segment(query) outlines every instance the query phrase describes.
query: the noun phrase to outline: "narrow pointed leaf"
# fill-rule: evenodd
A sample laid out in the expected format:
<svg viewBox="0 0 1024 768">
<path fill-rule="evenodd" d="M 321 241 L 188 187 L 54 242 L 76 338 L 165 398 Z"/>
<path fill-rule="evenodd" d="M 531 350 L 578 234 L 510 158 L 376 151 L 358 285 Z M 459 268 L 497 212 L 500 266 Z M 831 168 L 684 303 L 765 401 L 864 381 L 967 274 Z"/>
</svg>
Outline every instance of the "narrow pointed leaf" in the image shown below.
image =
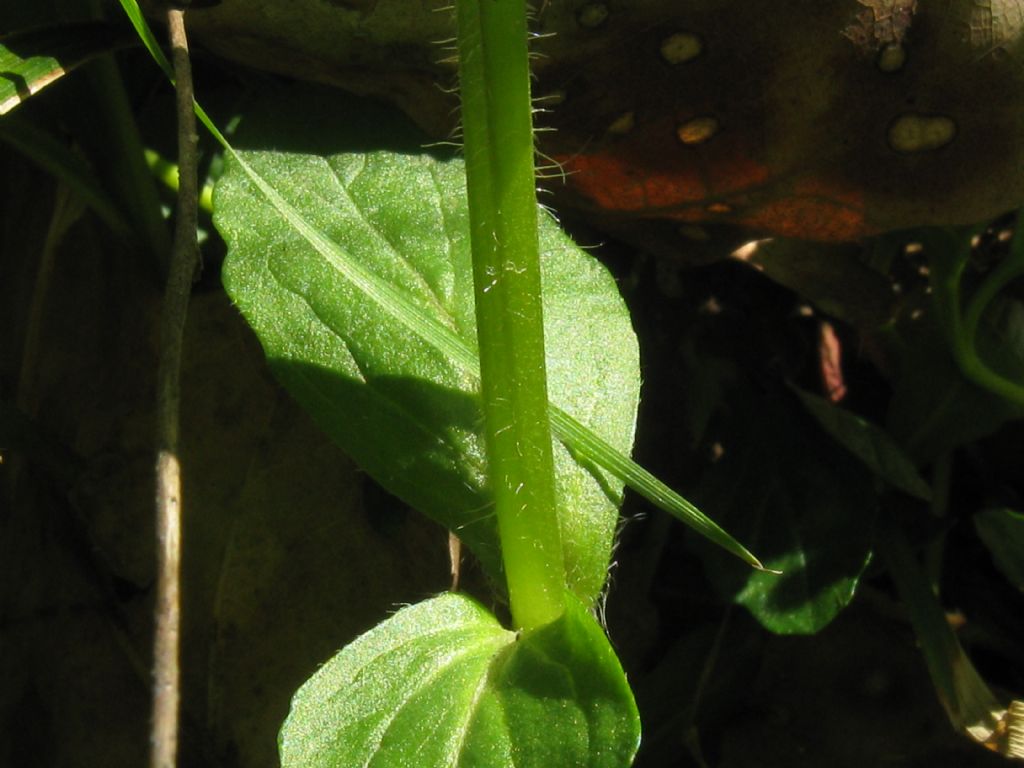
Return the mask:
<svg viewBox="0 0 1024 768">
<path fill-rule="evenodd" d="M 134 39 L 119 28 L 100 22 L 81 22 L 64 24 L 12 33 L 0 37 L 0 115 L 7 114 L 33 95 L 55 82 L 81 64 L 96 56 L 131 44 Z"/>
<path fill-rule="evenodd" d="M 51 127 L 31 118 L 25 112 L 6 116 L 0 123 L 0 141 L 4 142 L 21 152 L 42 168 L 51 173 L 66 184 L 117 234 L 128 241 L 132 236 L 132 230 L 124 214 L 103 187 L 96 175 L 84 158 L 57 137 Z"/>
<path fill-rule="evenodd" d="M 974 517 L 974 524 L 979 536 L 988 548 L 996 565 L 1011 584 L 1024 593 L 1024 515 L 1020 511 L 1004 508 L 991 508 L 983 511 Z"/>
<path fill-rule="evenodd" d="M 874 474 L 897 489 L 926 501 L 931 498 L 931 488 L 920 475 L 908 455 L 883 428 L 818 396 L 793 388 L 795 392 L 808 412 L 828 434 L 857 458 Z"/>
</svg>

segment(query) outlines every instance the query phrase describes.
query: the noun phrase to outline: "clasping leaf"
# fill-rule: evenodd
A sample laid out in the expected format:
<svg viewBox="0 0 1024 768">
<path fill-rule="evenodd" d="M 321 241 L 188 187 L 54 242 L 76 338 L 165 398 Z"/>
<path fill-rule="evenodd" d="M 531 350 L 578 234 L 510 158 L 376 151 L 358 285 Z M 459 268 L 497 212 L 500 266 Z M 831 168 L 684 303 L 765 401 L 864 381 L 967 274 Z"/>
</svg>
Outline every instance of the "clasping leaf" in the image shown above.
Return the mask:
<svg viewBox="0 0 1024 768">
<path fill-rule="evenodd" d="M 466 596 L 447 594 L 403 609 L 338 653 L 297 692 L 279 738 L 282 768 L 407 768 L 467 768 L 475 765 L 490 768 L 619 768 L 629 765 L 639 745 L 639 719 L 634 701 L 616 657 L 599 625 L 574 596 L 567 595 L 567 610 L 559 620 L 519 636 L 503 628 L 490 613 Z"/>
</svg>

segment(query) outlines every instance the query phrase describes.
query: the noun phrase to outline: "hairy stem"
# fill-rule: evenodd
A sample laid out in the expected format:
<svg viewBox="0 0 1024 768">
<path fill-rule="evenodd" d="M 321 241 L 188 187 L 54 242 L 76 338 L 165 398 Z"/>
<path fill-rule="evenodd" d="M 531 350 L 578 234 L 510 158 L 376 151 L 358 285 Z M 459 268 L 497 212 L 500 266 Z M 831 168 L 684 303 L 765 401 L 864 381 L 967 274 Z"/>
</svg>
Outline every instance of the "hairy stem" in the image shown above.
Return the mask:
<svg viewBox="0 0 1024 768">
<path fill-rule="evenodd" d="M 525 3 L 521 0 L 461 0 L 457 4 L 461 90 L 482 391 L 489 469 L 513 618 L 518 628 L 529 629 L 553 621 L 564 612 L 565 575 L 555 491 L 551 427 L 548 414 L 534 164 Z"/>
</svg>

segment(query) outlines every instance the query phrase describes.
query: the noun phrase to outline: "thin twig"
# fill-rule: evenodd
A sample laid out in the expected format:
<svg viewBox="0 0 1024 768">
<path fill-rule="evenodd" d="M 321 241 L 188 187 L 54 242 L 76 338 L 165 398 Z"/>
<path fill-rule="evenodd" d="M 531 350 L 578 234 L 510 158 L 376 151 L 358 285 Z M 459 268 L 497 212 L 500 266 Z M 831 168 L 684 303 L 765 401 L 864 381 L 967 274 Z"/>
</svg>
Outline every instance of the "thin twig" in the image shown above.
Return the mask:
<svg viewBox="0 0 1024 768">
<path fill-rule="evenodd" d="M 158 571 L 154 649 L 153 716 L 151 738 L 151 768 L 175 768 L 177 753 L 180 688 L 179 652 L 180 634 L 181 489 L 180 467 L 178 458 L 181 357 L 185 322 L 191 286 L 198 255 L 197 231 L 197 141 L 192 80 L 184 22 L 184 9 L 172 8 L 166 11 L 176 82 L 179 158 L 179 184 L 176 228 L 161 318 L 160 355 L 158 371 L 157 420 L 156 510 Z"/>
</svg>

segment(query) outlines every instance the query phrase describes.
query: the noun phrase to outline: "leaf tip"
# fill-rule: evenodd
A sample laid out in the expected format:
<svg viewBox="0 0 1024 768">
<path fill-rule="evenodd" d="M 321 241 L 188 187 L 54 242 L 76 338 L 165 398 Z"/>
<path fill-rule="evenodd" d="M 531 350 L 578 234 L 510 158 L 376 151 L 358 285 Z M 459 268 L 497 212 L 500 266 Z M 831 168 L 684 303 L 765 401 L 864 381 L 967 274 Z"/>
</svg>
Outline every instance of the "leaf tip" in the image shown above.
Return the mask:
<svg viewBox="0 0 1024 768">
<path fill-rule="evenodd" d="M 739 556 L 749 565 L 756 570 L 765 573 L 773 575 L 782 575 L 784 571 L 766 567 L 755 555 L 745 548 L 740 545 L 740 549 Z"/>
</svg>

